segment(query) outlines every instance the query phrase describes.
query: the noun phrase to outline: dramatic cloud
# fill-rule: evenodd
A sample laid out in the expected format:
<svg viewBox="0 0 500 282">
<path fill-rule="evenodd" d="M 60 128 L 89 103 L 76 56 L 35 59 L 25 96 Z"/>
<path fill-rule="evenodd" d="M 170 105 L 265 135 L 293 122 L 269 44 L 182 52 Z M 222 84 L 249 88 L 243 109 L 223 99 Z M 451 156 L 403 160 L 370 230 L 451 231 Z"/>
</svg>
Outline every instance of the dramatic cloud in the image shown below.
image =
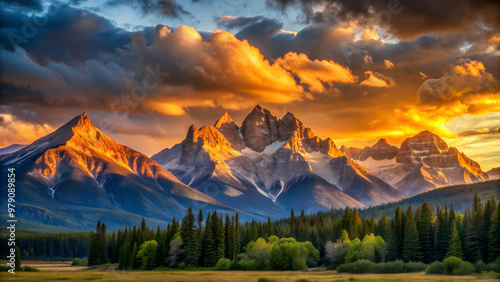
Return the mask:
<svg viewBox="0 0 500 282">
<path fill-rule="evenodd" d="M 316 60 L 312 61 L 304 54 L 299 54 L 290 52 L 283 57 L 276 60 L 276 61 L 280 66 L 289 71 L 298 77 L 302 83 L 308 85 L 311 90 L 318 92 L 325 90 L 324 84 L 333 84 L 334 82 L 347 83 L 353 83 L 356 81 L 356 77 L 352 75 L 351 71 L 347 68 L 340 65 L 332 61 L 320 60 L 322 61 Z"/>
<path fill-rule="evenodd" d="M 384 60 L 384 67 L 387 69 L 392 69 L 394 68 L 394 64 L 390 61 L 388 60 Z"/>
<path fill-rule="evenodd" d="M 495 127 L 497 128 L 491 128 L 475 129 L 471 129 L 463 131 L 458 133 L 458 136 L 462 137 L 478 135 L 484 134 L 497 133 L 497 134 L 500 133 L 500 127 Z M 499 135 L 498 137 L 500 137 Z"/>
<path fill-rule="evenodd" d="M 12 144 L 29 144 L 38 138 L 42 136 L 46 135 L 50 133 L 54 130 L 50 125 L 46 124 L 35 124 L 23 122 L 18 120 L 13 116 L 9 114 L 0 113 L 0 133 L 2 136 L 0 143 L 0 147 L 4 147 L 8 146 Z"/>
<path fill-rule="evenodd" d="M 486 72 L 485 68 L 482 62 L 468 59 L 462 59 L 439 79 L 430 79 L 425 81 L 418 90 L 419 100 L 420 104 L 433 105 L 440 105 L 457 101 L 462 101 L 471 97 L 469 96 L 475 96 L 486 91 L 493 91 L 494 87 L 498 84 L 495 78 L 490 73 Z"/>
<path fill-rule="evenodd" d="M 291 111 L 323 138 L 333 137 L 339 145 L 370 146 L 382 136 L 395 144 L 426 128 L 446 137 L 448 141 L 492 166 L 496 160 L 475 154 L 478 149 L 471 140 L 486 147 L 498 140 L 497 128 L 500 122 L 493 114 L 500 112 L 500 90 L 497 81 L 500 76 L 498 3 L 491 1 L 447 0 L 439 2 L 422 1 L 268 0 L 268 8 L 260 2 L 160 1 L 135 0 L 119 1 L 111 0 L 106 2 L 84 1 L 3 1 L 0 10 L 1 114 L 10 116 L 10 135 L 5 135 L 4 144 L 27 143 L 15 138 L 15 124 L 20 123 L 34 139 L 46 133 L 42 128 L 56 128 L 77 114 L 87 111 L 96 124 L 118 141 L 149 154 L 176 143 L 184 137 L 189 124 L 202 125 L 213 122 L 226 110 L 239 124 L 257 102 L 280 116 Z M 500 152 L 483 152 L 499 158 Z"/>
<path fill-rule="evenodd" d="M 128 5 L 135 10 L 139 9 L 144 14 L 158 13 L 162 15 L 172 16 L 177 17 L 181 14 L 190 14 L 180 5 L 174 0 L 109 0 L 105 3 L 109 6 Z"/>
<path fill-rule="evenodd" d="M 387 76 L 385 76 L 380 73 L 370 71 L 366 71 L 365 74 L 367 78 L 359 84 L 364 86 L 379 87 L 391 87 L 395 85 L 395 81 L 391 78 Z"/>
<path fill-rule="evenodd" d="M 430 79 L 425 81 L 420 87 L 418 91 L 418 104 L 410 106 L 405 109 L 396 109 L 395 114 L 402 121 L 414 128 L 428 128 L 450 138 L 454 137 L 455 133 L 446 124 L 452 120 L 466 115 L 482 115 L 487 113 L 500 111 L 500 93 L 497 86 L 497 82 L 491 74 L 487 72 L 482 62 L 466 59 L 461 59 L 458 64 L 453 66 L 439 79 Z"/>
<path fill-rule="evenodd" d="M 434 0 L 408 1 L 365 0 L 361 1 L 339 0 L 267 0 L 268 5 L 285 11 L 288 7 L 300 6 L 303 14 L 303 22 L 308 23 L 323 23 L 336 24 L 343 22 L 355 20 L 358 25 L 379 25 L 386 28 L 388 32 L 402 39 L 419 36 L 426 33 L 439 32 L 461 32 L 475 30 L 481 23 L 497 30 L 499 26 L 498 16 L 500 5 L 498 1 L 490 0 L 483 1 L 463 0 L 444 0 L 436 4 Z"/>
</svg>

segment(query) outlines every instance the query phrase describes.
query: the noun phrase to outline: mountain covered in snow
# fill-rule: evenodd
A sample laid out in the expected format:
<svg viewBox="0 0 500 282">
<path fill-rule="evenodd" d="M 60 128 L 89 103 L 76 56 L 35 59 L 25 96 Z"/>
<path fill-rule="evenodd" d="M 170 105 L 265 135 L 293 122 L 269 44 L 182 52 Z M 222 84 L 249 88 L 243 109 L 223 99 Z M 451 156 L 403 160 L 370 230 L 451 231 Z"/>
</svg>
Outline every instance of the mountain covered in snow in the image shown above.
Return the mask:
<svg viewBox="0 0 500 282">
<path fill-rule="evenodd" d="M 361 149 L 352 147 L 348 148 L 344 146 L 340 150 L 360 164 L 365 167 L 375 175 L 393 186 L 406 196 L 413 196 L 438 187 L 459 184 L 468 184 L 488 180 L 488 175 L 480 169 L 480 165 L 455 148 L 447 145 L 445 141 L 438 136 L 428 131 L 424 131 L 403 141 L 399 148 L 387 143 L 385 139 L 380 139 L 375 145 Z"/>
<path fill-rule="evenodd" d="M 94 126 L 87 115 L 85 114 L 76 117 L 52 133 L 13 153 L 2 159 L 2 169 L 15 168 L 16 178 L 16 216 L 46 224 L 86 230 L 92 227 L 99 218 L 111 224 L 110 228 L 134 224 L 144 215 L 158 223 L 170 221 L 174 216 L 178 218 L 185 214 L 188 206 L 201 207 L 206 210 L 216 209 L 232 213 L 237 210 L 224 205 L 203 193 L 184 184 L 167 170 L 146 156 L 114 141 Z"/>
<path fill-rule="evenodd" d="M 209 195 L 220 202 L 228 205 L 236 203 L 240 208 L 254 212 L 260 211 L 264 213 L 288 213 L 291 208 L 312 211 L 324 210 L 333 207 L 362 207 L 395 201 L 404 197 L 401 193 L 341 152 L 330 138 L 322 139 L 315 135 L 311 128 L 307 127 L 291 113 L 287 113 L 283 118 L 279 119 L 269 111 L 257 105 L 238 126 L 226 112 L 213 125 L 205 125 L 199 129 L 193 126 L 188 129 L 185 140 L 171 148 L 166 148 L 151 158 L 170 171 L 184 183 Z"/>
</svg>

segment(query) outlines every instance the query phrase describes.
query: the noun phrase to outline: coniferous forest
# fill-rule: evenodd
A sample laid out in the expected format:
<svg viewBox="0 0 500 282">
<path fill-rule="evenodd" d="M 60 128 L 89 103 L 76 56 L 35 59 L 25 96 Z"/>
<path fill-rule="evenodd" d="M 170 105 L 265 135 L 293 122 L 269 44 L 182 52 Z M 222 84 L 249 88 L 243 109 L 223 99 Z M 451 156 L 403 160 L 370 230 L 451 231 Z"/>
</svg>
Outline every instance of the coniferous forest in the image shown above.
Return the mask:
<svg viewBox="0 0 500 282">
<path fill-rule="evenodd" d="M 110 263 L 116 263 L 120 269 L 139 269 L 150 270 L 159 267 L 178 268 L 201 267 L 211 267 L 222 270 L 262 270 L 266 269 L 285 270 L 296 270 L 308 267 L 325 266 L 342 270 L 347 264 L 359 262 L 380 263 L 393 261 L 406 262 L 421 262 L 425 265 L 451 257 L 474 263 L 499 263 L 500 251 L 500 204 L 492 197 L 484 202 L 476 195 L 472 206 L 467 208 L 463 214 L 455 211 L 452 204 L 434 212 L 427 203 L 414 207 L 410 205 L 406 211 L 398 207 L 391 219 L 384 213 L 378 218 L 360 216 L 360 210 L 348 208 L 341 210 L 334 209 L 313 214 L 296 213 L 292 210 L 289 218 L 274 221 L 258 222 L 240 222 L 238 215 L 220 214 L 216 212 L 204 214 L 200 209 L 196 214 L 190 207 L 183 219 L 173 219 L 166 229 L 148 227 L 144 218 L 139 226 L 134 226 L 107 233 L 105 223 L 99 221 L 92 233 L 38 234 L 18 234 L 21 258 L 41 259 L 49 258 L 88 257 L 89 266 Z"/>
</svg>

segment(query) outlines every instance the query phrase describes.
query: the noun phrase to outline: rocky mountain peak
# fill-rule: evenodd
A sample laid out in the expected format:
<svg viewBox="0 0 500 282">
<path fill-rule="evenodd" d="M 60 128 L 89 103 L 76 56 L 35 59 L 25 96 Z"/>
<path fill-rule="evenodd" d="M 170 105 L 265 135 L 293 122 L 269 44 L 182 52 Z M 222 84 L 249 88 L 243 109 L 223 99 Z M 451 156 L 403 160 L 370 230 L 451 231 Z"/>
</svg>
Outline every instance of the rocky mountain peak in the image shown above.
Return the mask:
<svg viewBox="0 0 500 282">
<path fill-rule="evenodd" d="M 229 115 L 226 111 L 216 122 L 214 125 L 215 128 L 220 128 L 225 124 L 229 124 L 234 123 L 234 121 Z"/>
<path fill-rule="evenodd" d="M 243 137 L 244 145 L 256 152 L 261 152 L 269 145 L 277 141 L 278 141 L 278 119 L 266 109 L 264 109 L 258 104 L 244 120 L 240 131 Z"/>
<path fill-rule="evenodd" d="M 191 142 L 197 142 L 198 140 L 198 130 L 196 126 L 192 125 L 191 125 L 188 130 L 185 140 Z"/>
<path fill-rule="evenodd" d="M 382 138 L 378 140 L 377 143 L 372 146 L 372 148 L 375 147 L 384 146 L 388 145 L 388 143 L 386 139 Z"/>
</svg>

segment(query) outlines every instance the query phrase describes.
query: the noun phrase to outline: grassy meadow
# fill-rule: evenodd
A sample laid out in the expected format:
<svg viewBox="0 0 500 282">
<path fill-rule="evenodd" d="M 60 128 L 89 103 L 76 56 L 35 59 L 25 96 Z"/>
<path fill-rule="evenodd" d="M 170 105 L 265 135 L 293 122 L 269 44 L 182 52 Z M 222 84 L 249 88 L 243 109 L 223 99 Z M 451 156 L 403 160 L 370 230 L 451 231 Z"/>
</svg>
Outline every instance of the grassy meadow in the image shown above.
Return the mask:
<svg viewBox="0 0 500 282">
<path fill-rule="evenodd" d="M 0 281 L 7 281 L 115 281 L 257 281 L 261 278 L 268 278 L 264 281 L 384 281 L 474 281 L 478 280 L 485 281 L 499 281 L 487 275 L 472 276 L 425 275 L 425 273 L 399 274 L 358 274 L 338 273 L 334 271 L 321 270 L 317 271 L 184 271 L 180 270 L 172 271 L 127 271 L 113 270 L 71 266 L 71 262 L 59 262 L 27 261 L 22 264 L 27 265 L 39 269 L 39 272 L 18 272 L 14 275 L 4 272 L 0 273 Z"/>
</svg>

